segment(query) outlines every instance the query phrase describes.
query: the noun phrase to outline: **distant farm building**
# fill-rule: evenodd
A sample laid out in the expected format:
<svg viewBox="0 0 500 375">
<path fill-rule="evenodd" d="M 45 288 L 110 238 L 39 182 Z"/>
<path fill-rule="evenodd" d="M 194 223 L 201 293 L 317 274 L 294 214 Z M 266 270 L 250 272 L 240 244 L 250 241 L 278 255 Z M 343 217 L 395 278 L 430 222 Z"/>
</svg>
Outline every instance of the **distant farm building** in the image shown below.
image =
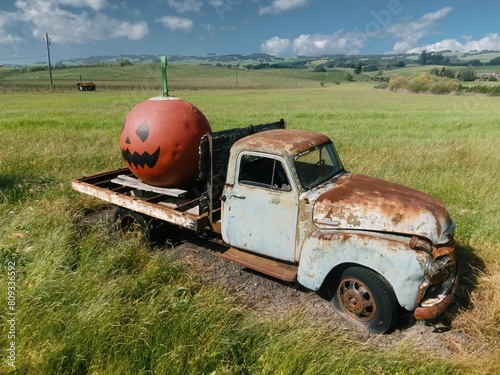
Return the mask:
<svg viewBox="0 0 500 375">
<path fill-rule="evenodd" d="M 96 84 L 92 82 L 78 82 L 77 85 L 77 89 L 80 91 L 96 91 Z"/>
<path fill-rule="evenodd" d="M 500 79 L 500 74 L 495 72 L 493 73 L 476 73 L 476 79 L 491 79 L 489 78 L 495 77 L 496 79 Z"/>
</svg>

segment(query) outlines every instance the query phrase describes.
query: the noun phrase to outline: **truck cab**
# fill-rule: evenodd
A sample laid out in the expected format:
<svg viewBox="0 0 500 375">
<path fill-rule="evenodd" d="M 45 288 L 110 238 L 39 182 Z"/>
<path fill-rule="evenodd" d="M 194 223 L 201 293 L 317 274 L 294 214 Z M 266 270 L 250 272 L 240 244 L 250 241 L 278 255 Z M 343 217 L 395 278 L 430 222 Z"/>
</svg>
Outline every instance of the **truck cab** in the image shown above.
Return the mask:
<svg viewBox="0 0 500 375">
<path fill-rule="evenodd" d="M 250 135 L 235 142 L 231 147 L 222 199 L 221 233 L 224 240 L 240 254 L 257 255 L 260 263 L 267 259 L 295 271 L 298 283 L 312 290 L 326 289 L 336 310 L 373 332 L 382 333 L 390 329 L 396 320 L 400 306 L 414 313 L 415 319 L 429 319 L 441 314 L 451 300 L 458 281 L 458 274 L 454 251 L 453 236 L 455 225 L 444 206 L 436 199 L 422 192 L 375 178 L 351 173 L 345 170 L 330 139 L 325 135 L 315 132 L 286 129 L 278 129 Z"/>
<path fill-rule="evenodd" d="M 323 134 L 297 130 L 281 129 L 256 134 L 245 138 L 233 144 L 229 161 L 222 213 L 222 236 L 227 243 L 235 247 L 289 262 L 299 262 L 301 245 L 304 239 L 304 231 L 311 227 L 310 217 L 302 215 L 299 220 L 299 213 L 308 208 L 305 204 L 304 196 L 313 186 L 342 175 L 344 169 L 329 139 Z"/>
</svg>

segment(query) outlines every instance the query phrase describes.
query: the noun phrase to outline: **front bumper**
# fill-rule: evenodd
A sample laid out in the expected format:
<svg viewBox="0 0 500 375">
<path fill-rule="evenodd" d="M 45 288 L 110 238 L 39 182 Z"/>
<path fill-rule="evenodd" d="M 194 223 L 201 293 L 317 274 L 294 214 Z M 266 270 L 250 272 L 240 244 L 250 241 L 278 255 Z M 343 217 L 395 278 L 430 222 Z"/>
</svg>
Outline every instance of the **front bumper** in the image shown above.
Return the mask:
<svg viewBox="0 0 500 375">
<path fill-rule="evenodd" d="M 452 301 L 458 284 L 459 278 L 458 264 L 456 262 L 453 268 L 453 272 L 450 272 L 449 277 L 445 281 L 434 288 L 434 289 L 420 305 L 419 307 L 415 309 L 414 314 L 415 319 L 420 320 L 429 320 L 441 315 Z"/>
</svg>

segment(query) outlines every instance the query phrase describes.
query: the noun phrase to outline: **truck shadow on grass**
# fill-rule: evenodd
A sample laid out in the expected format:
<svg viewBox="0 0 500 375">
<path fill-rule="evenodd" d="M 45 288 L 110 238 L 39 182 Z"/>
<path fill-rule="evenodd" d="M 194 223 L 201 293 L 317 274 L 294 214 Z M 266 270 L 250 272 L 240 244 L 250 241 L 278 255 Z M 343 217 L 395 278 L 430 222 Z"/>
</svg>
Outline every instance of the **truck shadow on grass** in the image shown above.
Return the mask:
<svg viewBox="0 0 500 375">
<path fill-rule="evenodd" d="M 461 311 L 466 310 L 470 307 L 471 301 L 470 296 L 473 291 L 478 287 L 480 276 L 485 272 L 486 266 L 482 258 L 478 256 L 474 248 L 469 245 L 457 243 L 456 246 L 456 254 L 459 265 L 460 275 L 459 284 L 455 296 L 454 302 L 450 307 L 450 313 L 454 316 Z"/>
</svg>

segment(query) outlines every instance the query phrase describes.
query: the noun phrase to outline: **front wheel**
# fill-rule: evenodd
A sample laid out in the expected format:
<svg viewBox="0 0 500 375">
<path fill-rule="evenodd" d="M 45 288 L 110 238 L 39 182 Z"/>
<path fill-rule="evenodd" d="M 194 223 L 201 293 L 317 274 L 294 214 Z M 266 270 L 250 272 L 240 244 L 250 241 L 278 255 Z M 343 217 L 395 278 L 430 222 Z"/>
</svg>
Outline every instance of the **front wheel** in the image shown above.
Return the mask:
<svg viewBox="0 0 500 375">
<path fill-rule="evenodd" d="M 369 331 L 375 333 L 384 333 L 390 329 L 396 321 L 398 308 L 397 301 L 392 288 L 385 278 L 369 269 L 361 267 L 351 267 L 344 270 L 336 287 L 332 292 L 335 292 L 331 301 L 333 308 L 343 315 L 348 317 Z"/>
</svg>

